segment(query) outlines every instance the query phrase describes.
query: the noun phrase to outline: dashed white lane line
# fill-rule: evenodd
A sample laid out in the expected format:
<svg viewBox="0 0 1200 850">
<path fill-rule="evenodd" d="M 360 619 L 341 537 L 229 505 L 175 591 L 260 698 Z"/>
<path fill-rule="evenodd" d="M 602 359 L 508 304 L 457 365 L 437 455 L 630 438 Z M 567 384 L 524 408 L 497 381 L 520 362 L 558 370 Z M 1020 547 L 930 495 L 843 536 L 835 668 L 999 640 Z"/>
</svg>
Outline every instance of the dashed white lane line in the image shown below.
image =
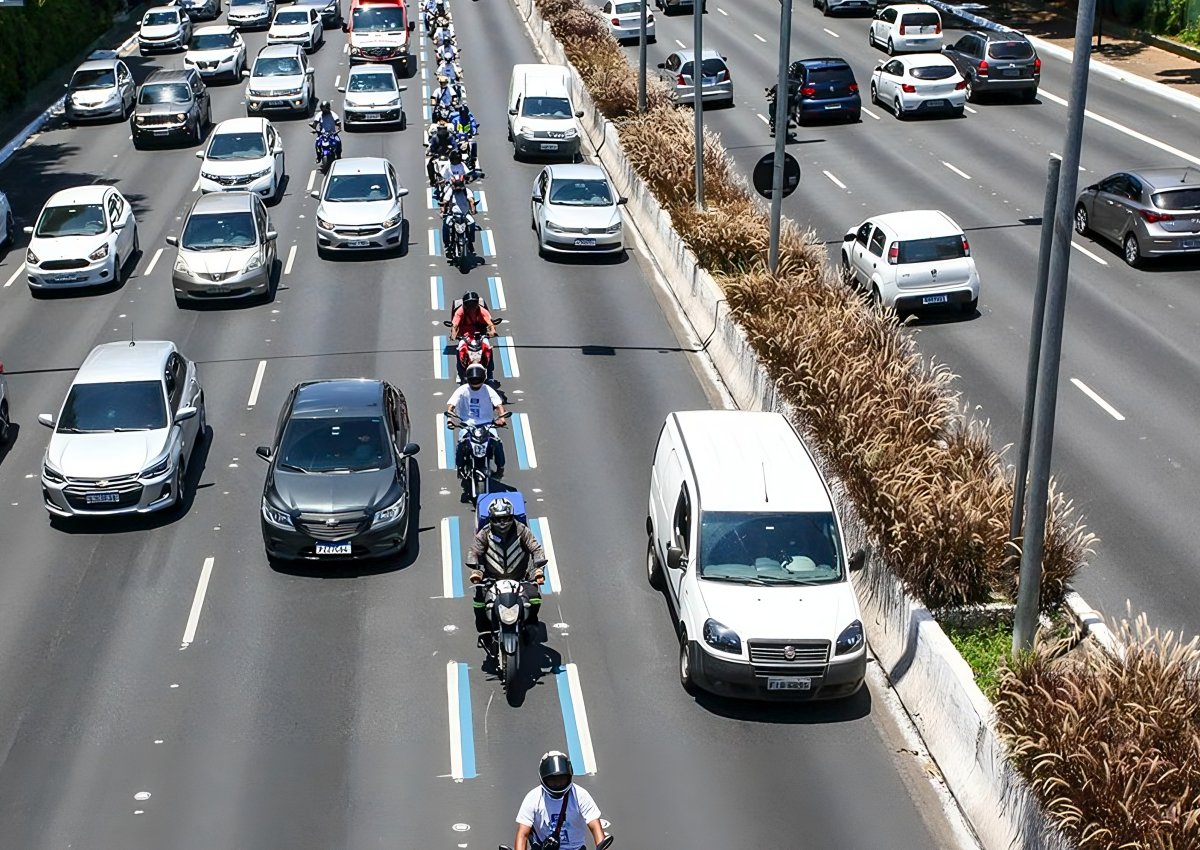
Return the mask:
<svg viewBox="0 0 1200 850">
<path fill-rule="evenodd" d="M 1056 152 L 1051 152 L 1050 156 L 1056 159 L 1058 159 L 1061 163 L 1062 159 L 1062 155 Z M 1087 171 L 1083 165 L 1079 165 L 1077 169 L 1081 172 Z"/>
<path fill-rule="evenodd" d="M 284 269 L 283 274 L 287 275 L 291 273 L 296 255 L 298 246 L 294 243 L 290 249 Z"/>
<path fill-rule="evenodd" d="M 11 286 L 26 268 L 25 264 L 22 263 L 17 266 L 12 275 L 7 280 L 4 285 L 4 289 Z"/>
<path fill-rule="evenodd" d="M 677 39 L 676 38 L 675 42 L 679 47 L 681 49 L 686 49 L 686 45 L 681 41 Z"/>
<path fill-rule="evenodd" d="M 142 274 L 143 277 L 148 276 L 152 273 L 156 265 L 164 250 L 163 248 L 158 248 L 153 255 L 149 263 Z"/>
<path fill-rule="evenodd" d="M 315 168 L 310 173 L 305 192 L 311 192 L 315 183 L 318 172 Z"/>
<path fill-rule="evenodd" d="M 335 90 L 340 84 L 341 76 L 340 74 L 336 76 L 335 77 L 334 86 Z"/>
<path fill-rule="evenodd" d="M 204 602 L 214 563 L 214 557 L 207 557 L 204 562 L 198 582 L 190 612 L 182 639 L 180 649 L 185 649 L 193 642 Z"/>
<path fill-rule="evenodd" d="M 191 190 L 193 192 L 197 191 L 200 186 L 200 180 L 199 176 L 198 176 Z"/>
<path fill-rule="evenodd" d="M 438 469 L 447 469 L 447 457 L 445 433 L 446 433 L 446 414 L 443 412 L 437 414 L 436 419 L 437 423 L 435 432 L 439 435 L 437 439 L 438 453 Z"/>
<path fill-rule="evenodd" d="M 823 28 L 823 31 L 835 38 L 840 38 L 839 34 L 827 28 Z"/>
<path fill-rule="evenodd" d="M 964 108 L 968 113 L 973 114 L 977 114 L 978 112 L 977 110 L 969 106 L 964 104 Z"/>
<path fill-rule="evenodd" d="M 951 163 L 942 160 L 942 164 L 948 169 L 965 179 L 971 179 L 969 175 L 958 168 Z"/>
<path fill-rule="evenodd" d="M 343 53 L 344 55 L 348 55 L 349 51 L 349 45 L 348 43 L 343 45 Z"/>
<path fill-rule="evenodd" d="M 845 190 L 846 186 L 834 175 L 830 171 L 826 170 L 821 172 L 832 182 L 841 189 Z"/>
<path fill-rule="evenodd" d="M 753 36 L 762 43 L 766 43 L 766 39 L 764 38 L 760 35 L 756 33 L 753 33 Z"/>
<path fill-rule="evenodd" d="M 1118 421 L 1125 421 L 1125 416 L 1082 381 L 1077 378 L 1071 378 L 1071 383 L 1091 399 L 1111 416 Z"/>
<path fill-rule="evenodd" d="M 717 11 L 724 16 L 728 16 L 728 14 L 726 11 L 719 7 L 717 7 Z"/>
<path fill-rule="evenodd" d="M 877 115 L 865 108 L 861 108 L 861 113 L 875 120 L 881 120 L 880 116 Z"/>
<path fill-rule="evenodd" d="M 1106 260 L 1089 250 L 1072 241 L 1070 246 L 1094 261 L 1107 267 L 1108 263 Z"/>
<path fill-rule="evenodd" d="M 758 118 L 763 121 L 763 123 L 769 126 L 770 122 L 768 118 L 764 115 L 760 113 L 756 113 Z"/>
<path fill-rule="evenodd" d="M 541 533 L 541 541 L 547 562 L 545 568 L 546 582 L 555 593 L 560 593 L 562 589 L 561 579 L 559 574 L 552 536 L 550 532 L 550 525 L 547 517 L 539 517 L 537 521 L 538 528 Z"/>
<path fill-rule="evenodd" d="M 255 406 L 257 402 L 267 364 L 267 360 L 261 360 L 258 364 L 248 399 L 246 407 L 251 408 Z"/>
<path fill-rule="evenodd" d="M 1110 119 L 1085 109 L 1085 116 L 1129 136 L 1194 164 L 1200 166 L 1200 158 L 1132 129 Z M 1068 101 L 1043 89 L 1039 88 L 1039 95 L 1063 106 L 1068 106 Z"/>
</svg>

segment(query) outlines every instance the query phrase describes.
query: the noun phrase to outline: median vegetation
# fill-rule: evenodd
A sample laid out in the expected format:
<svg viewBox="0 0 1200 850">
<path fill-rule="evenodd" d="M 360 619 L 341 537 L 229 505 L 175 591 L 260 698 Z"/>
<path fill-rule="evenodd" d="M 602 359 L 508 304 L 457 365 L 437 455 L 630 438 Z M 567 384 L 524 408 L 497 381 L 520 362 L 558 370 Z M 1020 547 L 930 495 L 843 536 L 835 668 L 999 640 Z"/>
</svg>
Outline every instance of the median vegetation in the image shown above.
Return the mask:
<svg viewBox="0 0 1200 850">
<path fill-rule="evenodd" d="M 665 91 L 651 79 L 647 114 L 637 114 L 636 74 L 605 27 L 579 0 L 536 0 L 539 10 L 583 79 L 596 105 L 617 128 L 625 155 L 668 213 L 675 229 L 722 288 L 732 310 L 811 441 L 840 478 L 879 553 L 915 596 L 933 610 L 1015 598 L 1017 573 L 1007 535 L 1013 496 L 1013 472 L 994 447 L 986 424 L 970 419 L 947 368 L 924 359 L 893 313 L 871 304 L 828 267 L 826 248 L 789 221 L 783 227 L 780 269 L 773 275 L 766 266 L 769 221 L 715 136 L 704 138 L 707 210 L 697 211 L 692 196 L 693 129 L 690 113 L 672 108 Z M 1000 731 L 1052 820 L 1085 850 L 1159 850 L 1200 846 L 1200 649 L 1151 632 L 1143 622 L 1117 636 L 1129 648 L 1119 661 L 1086 644 L 1069 653 L 1044 648 L 1013 667 L 986 663 L 1007 640 L 1007 632 L 957 636 L 978 655 L 989 696 L 996 701 Z M 1052 489 L 1041 601 L 1047 610 L 1059 605 L 1067 584 L 1083 565 L 1094 541 L 1062 492 Z"/>
</svg>

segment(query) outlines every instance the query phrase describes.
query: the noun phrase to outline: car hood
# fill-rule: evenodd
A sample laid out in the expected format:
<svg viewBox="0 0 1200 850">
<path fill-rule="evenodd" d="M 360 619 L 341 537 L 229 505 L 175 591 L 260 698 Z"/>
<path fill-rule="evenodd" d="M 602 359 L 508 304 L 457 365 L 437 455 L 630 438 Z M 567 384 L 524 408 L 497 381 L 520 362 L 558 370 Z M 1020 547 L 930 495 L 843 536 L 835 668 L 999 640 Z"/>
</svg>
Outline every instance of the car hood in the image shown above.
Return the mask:
<svg viewBox="0 0 1200 850">
<path fill-rule="evenodd" d="M 63 434 L 55 432 L 51 438 L 46 453 L 47 461 L 68 477 L 98 479 L 111 478 L 139 473 L 166 450 L 170 428 L 149 431 L 113 432 L 90 434 Z"/>
<path fill-rule="evenodd" d="M 399 96 L 398 92 L 345 92 L 345 106 L 350 107 L 366 107 L 392 105 L 397 105 Z"/>
<path fill-rule="evenodd" d="M 744 640 L 835 640 L 843 628 L 861 617 L 852 585 L 848 582 L 808 587 L 767 587 L 739 585 L 700 579 L 698 583 L 708 615 L 736 632 Z"/>
<path fill-rule="evenodd" d="M 71 102 L 79 106 L 97 106 L 116 99 L 120 93 L 116 86 L 99 89 L 88 89 L 69 92 Z"/>
<path fill-rule="evenodd" d="M 250 89 L 256 92 L 264 92 L 293 91 L 303 86 L 305 79 L 303 74 L 294 75 L 261 77 L 251 77 L 248 84 Z"/>
<path fill-rule="evenodd" d="M 166 38 L 177 35 L 181 33 L 181 27 L 177 24 L 170 24 L 166 25 L 142 25 L 139 30 L 139 36 L 147 38 Z"/>
<path fill-rule="evenodd" d="M 279 503 L 293 511 L 320 513 L 370 510 L 380 506 L 396 482 L 395 468 L 385 470 L 343 473 L 306 474 L 275 469 L 273 474 L 275 495 Z"/>
<path fill-rule="evenodd" d="M 191 108 L 190 103 L 165 103 L 143 104 L 140 103 L 135 106 L 135 113 L 139 115 L 153 115 L 166 114 L 187 113 Z"/>
<path fill-rule="evenodd" d="M 201 167 L 201 171 L 205 174 L 221 177 L 233 177 L 256 173 L 273 166 L 273 157 L 269 155 L 263 157 L 226 160 L 217 160 L 203 159 Z"/>
<path fill-rule="evenodd" d="M 621 219 L 616 206 L 588 207 L 548 204 L 546 211 L 546 216 L 549 221 L 561 226 L 576 228 L 586 227 L 590 230 L 595 231 L 602 230 L 616 223 Z"/>
<path fill-rule="evenodd" d="M 191 61 L 222 62 L 236 58 L 239 49 L 235 47 L 227 47 L 203 50 L 189 49 L 185 57 Z"/>
<path fill-rule="evenodd" d="M 308 23 L 289 24 L 277 23 L 273 23 L 269 30 L 268 37 L 295 37 L 306 36 L 310 31 L 310 27 Z"/>
<path fill-rule="evenodd" d="M 109 241 L 110 233 L 80 236 L 68 236 L 52 238 L 44 238 L 32 237 L 28 248 L 42 261 L 65 259 L 83 259 Z"/>
<path fill-rule="evenodd" d="M 259 251 L 258 246 L 233 250 L 218 250 L 192 251 L 181 248 L 178 253 L 193 272 L 223 276 L 239 273 Z"/>
<path fill-rule="evenodd" d="M 378 224 L 388 219 L 399 215 L 401 207 L 395 200 L 321 203 L 317 211 L 318 217 L 338 225 L 359 225 Z"/>
</svg>

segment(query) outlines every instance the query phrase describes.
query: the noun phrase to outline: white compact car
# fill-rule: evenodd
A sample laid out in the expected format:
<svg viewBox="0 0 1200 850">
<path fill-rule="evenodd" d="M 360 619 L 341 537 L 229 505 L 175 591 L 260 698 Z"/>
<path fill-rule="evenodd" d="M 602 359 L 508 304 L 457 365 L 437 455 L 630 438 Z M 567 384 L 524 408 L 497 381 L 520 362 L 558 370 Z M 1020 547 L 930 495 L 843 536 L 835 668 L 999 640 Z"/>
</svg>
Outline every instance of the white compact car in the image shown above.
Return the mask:
<svg viewBox="0 0 1200 850">
<path fill-rule="evenodd" d="M 243 190 L 253 192 L 266 200 L 277 199 L 283 184 L 285 172 L 285 156 L 282 138 L 269 120 L 259 117 L 249 117 L 224 120 L 212 131 L 205 149 L 195 154 L 202 162 L 200 169 L 200 190 L 204 193 Z"/>
<path fill-rule="evenodd" d="M 623 225 L 619 207 L 627 200 L 617 195 L 602 167 L 592 164 L 557 164 L 545 167 L 534 182 L 531 203 L 531 225 L 538 237 L 539 254 L 544 256 L 548 253 L 619 253 L 623 251 Z"/>
<path fill-rule="evenodd" d="M 345 84 L 337 89 L 345 95 L 341 117 L 346 130 L 363 125 L 398 124 L 401 130 L 406 129 L 406 118 L 401 94 L 408 87 L 399 85 L 394 71 L 390 65 L 381 64 L 352 65 Z"/>
<path fill-rule="evenodd" d="M 848 281 L 870 293 L 874 300 L 901 313 L 932 308 L 951 307 L 971 316 L 977 311 L 980 281 L 967 237 L 961 227 L 944 213 L 935 209 L 889 213 L 872 217 L 845 234 L 840 252 L 842 272 Z"/>
<path fill-rule="evenodd" d="M 138 34 L 139 53 L 144 56 L 152 52 L 185 49 L 192 32 L 192 22 L 185 10 L 176 6 L 161 6 L 148 9 L 140 22 Z"/>
<path fill-rule="evenodd" d="M 144 514 L 181 504 L 184 497 L 185 473 L 196 448 L 205 435 L 204 399 L 195 364 L 182 356 L 171 341 L 121 341 L 99 345 L 91 351 L 76 374 L 58 415 L 42 413 L 37 420 L 54 430 L 42 463 L 41 482 L 45 508 L 54 517 Z"/>
<path fill-rule="evenodd" d="M 34 295 L 54 290 L 112 284 L 119 281 L 123 268 L 139 250 L 137 223 L 129 203 L 117 189 L 101 183 L 57 191 L 45 204 L 34 226 L 23 228 L 31 237 L 26 256 L 28 286 Z"/>
<path fill-rule="evenodd" d="M 226 77 L 230 79 L 240 80 L 242 71 L 247 65 L 247 47 L 238 30 L 227 26 L 210 26 L 201 28 L 195 32 L 184 57 L 184 66 L 192 66 L 205 78 Z"/>
<path fill-rule="evenodd" d="M 869 28 L 868 41 L 872 46 L 884 47 L 890 56 L 900 52 L 917 52 L 940 51 L 943 39 L 940 14 L 934 7 L 923 4 L 899 4 L 885 7 L 877 13 Z"/>
<path fill-rule="evenodd" d="M 268 44 L 293 43 L 302 45 L 307 51 L 311 52 L 324 42 L 324 28 L 318 11 L 310 6 L 278 8 L 268 32 Z"/>
<path fill-rule="evenodd" d="M 401 186 L 393 166 L 387 159 L 379 157 L 342 158 L 334 162 L 321 190 L 311 192 L 312 197 L 319 199 L 315 220 L 318 256 L 325 257 L 336 251 L 405 251 L 405 224 L 402 198 L 410 191 Z"/>
<path fill-rule="evenodd" d="M 885 62 L 878 63 L 872 75 L 870 87 L 871 102 L 883 104 L 893 110 L 897 118 L 902 119 L 915 114 L 927 114 L 933 112 L 948 113 L 961 118 L 965 113 L 967 83 L 952 60 L 943 54 L 934 53 L 895 57 Z"/>
<path fill-rule="evenodd" d="M 641 30 L 641 10 L 645 4 L 639 0 L 606 0 L 600 10 L 600 14 L 607 24 L 613 36 L 618 42 L 627 41 L 639 41 Z M 646 16 L 646 43 L 656 43 L 654 14 L 647 9 Z"/>
</svg>

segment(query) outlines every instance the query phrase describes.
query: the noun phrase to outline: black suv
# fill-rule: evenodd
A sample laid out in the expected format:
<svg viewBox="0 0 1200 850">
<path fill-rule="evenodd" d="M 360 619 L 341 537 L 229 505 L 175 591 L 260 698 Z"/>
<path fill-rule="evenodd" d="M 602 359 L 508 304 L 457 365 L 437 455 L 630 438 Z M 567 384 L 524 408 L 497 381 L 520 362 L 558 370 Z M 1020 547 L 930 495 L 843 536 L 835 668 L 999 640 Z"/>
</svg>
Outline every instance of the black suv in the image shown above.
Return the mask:
<svg viewBox="0 0 1200 850">
<path fill-rule="evenodd" d="M 943 51 L 955 64 L 966 81 L 966 96 L 968 101 L 975 101 L 979 94 L 995 92 L 1018 92 L 1029 103 L 1036 99 L 1040 76 L 1041 63 L 1032 44 L 1022 35 L 1014 31 L 972 31 L 964 34 L 952 45 L 944 47 Z"/>
<path fill-rule="evenodd" d="M 854 122 L 861 120 L 861 103 L 859 88 L 850 65 L 840 57 L 822 57 L 799 60 L 789 66 L 788 80 L 790 117 L 798 124 L 819 120 L 833 119 Z"/>
<path fill-rule="evenodd" d="M 153 72 L 139 90 L 133 114 L 130 120 L 132 138 L 135 148 L 142 148 L 147 141 L 183 138 L 195 145 L 202 143 L 205 127 L 212 123 L 210 97 L 206 86 L 197 70 L 191 68 L 182 70 L 160 70 Z"/>
</svg>

